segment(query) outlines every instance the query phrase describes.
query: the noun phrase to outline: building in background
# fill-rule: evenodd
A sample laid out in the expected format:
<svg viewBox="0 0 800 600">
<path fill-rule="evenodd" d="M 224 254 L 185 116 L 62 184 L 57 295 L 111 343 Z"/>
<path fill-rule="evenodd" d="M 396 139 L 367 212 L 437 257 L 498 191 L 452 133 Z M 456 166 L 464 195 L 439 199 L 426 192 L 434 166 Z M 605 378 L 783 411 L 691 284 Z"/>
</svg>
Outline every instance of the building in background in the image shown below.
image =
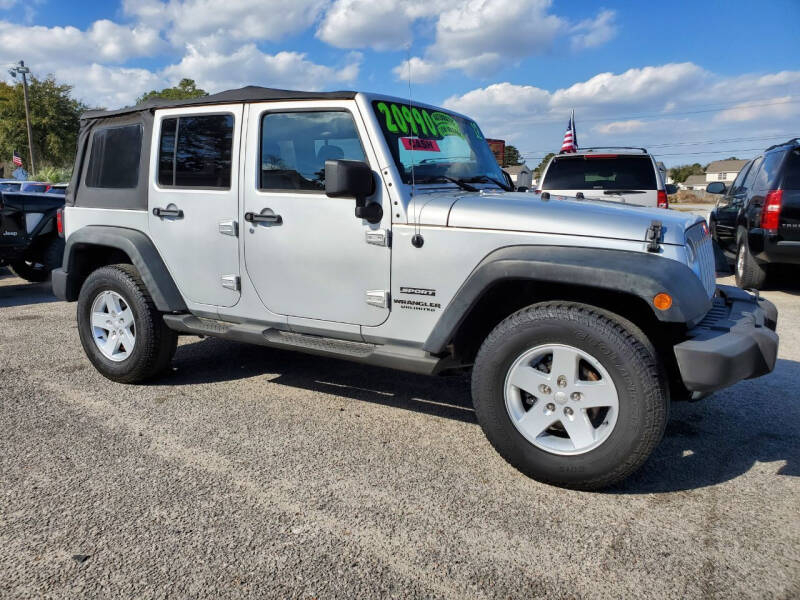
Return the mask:
<svg viewBox="0 0 800 600">
<path fill-rule="evenodd" d="M 704 191 L 708 183 L 706 180 L 707 175 L 703 174 L 689 175 L 683 183 L 679 184 L 679 188 L 685 190 L 700 191 Z"/>
<path fill-rule="evenodd" d="M 741 160 L 735 159 L 733 160 L 723 160 L 711 162 L 706 169 L 705 176 L 705 181 L 709 183 L 717 181 L 730 182 L 734 181 L 736 177 L 743 167 L 747 164 L 748 160 Z"/>
<path fill-rule="evenodd" d="M 510 166 L 503 168 L 509 175 L 516 189 L 522 191 L 526 191 L 533 188 L 532 171 L 525 165 L 521 165 L 517 166 Z"/>
</svg>

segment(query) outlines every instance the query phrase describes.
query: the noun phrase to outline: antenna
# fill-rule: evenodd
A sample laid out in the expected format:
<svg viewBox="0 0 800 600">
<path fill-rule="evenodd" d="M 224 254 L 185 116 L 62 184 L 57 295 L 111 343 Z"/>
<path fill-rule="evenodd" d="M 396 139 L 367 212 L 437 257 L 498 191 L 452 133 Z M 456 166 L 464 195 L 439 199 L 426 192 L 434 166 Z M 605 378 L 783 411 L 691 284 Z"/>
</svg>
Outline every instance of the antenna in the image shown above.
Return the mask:
<svg viewBox="0 0 800 600">
<path fill-rule="evenodd" d="M 421 227 L 419 223 L 416 206 L 415 171 L 415 143 L 412 141 L 411 146 L 411 184 L 412 206 L 414 230 L 414 234 L 411 241 L 413 246 L 420 249 L 424 243 L 424 239 L 421 234 Z M 409 110 L 413 110 L 412 87 L 411 58 L 410 51 L 411 47 L 411 43 L 406 45 L 407 55 L 408 79 Z M 410 134 L 412 135 L 412 140 L 417 138 L 411 130 Z"/>
</svg>

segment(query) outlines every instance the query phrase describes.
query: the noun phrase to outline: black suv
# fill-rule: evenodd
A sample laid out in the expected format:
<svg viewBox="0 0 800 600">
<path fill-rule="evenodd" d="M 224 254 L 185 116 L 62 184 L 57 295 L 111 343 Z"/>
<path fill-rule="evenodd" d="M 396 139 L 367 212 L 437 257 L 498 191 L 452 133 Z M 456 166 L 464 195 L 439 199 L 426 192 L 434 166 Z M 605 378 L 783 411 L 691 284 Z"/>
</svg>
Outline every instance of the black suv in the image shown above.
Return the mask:
<svg viewBox="0 0 800 600">
<path fill-rule="evenodd" d="M 709 183 L 707 192 L 722 195 L 710 216 L 710 226 L 713 237 L 727 257 L 735 259 L 735 273 L 737 285 L 745 289 L 761 289 L 773 264 L 800 265 L 800 137 L 787 142 L 773 146 L 746 164 L 730 187 L 721 182 Z"/>
<path fill-rule="evenodd" d="M 18 276 L 32 282 L 42 282 L 47 280 L 54 268 L 61 266 L 64 249 L 64 240 L 60 235 L 62 230 L 60 217 L 65 203 L 64 196 L 55 194 L 16 192 L 0 192 L 0 267 L 8 264 Z"/>
</svg>

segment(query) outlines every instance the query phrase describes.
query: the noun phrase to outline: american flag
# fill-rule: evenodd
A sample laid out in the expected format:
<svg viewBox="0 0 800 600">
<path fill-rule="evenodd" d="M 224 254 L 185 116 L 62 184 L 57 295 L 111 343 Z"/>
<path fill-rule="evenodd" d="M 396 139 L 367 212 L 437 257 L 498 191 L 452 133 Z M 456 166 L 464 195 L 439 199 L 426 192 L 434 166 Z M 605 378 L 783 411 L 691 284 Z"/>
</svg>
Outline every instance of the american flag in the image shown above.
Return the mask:
<svg viewBox="0 0 800 600">
<path fill-rule="evenodd" d="M 21 158 L 19 154 L 15 151 L 14 150 L 12 161 L 15 166 L 21 167 L 23 163 Z"/>
<path fill-rule="evenodd" d="M 560 151 L 562 153 L 575 153 L 578 149 L 577 137 L 574 117 L 574 111 L 573 109 L 564 137 Z"/>
</svg>

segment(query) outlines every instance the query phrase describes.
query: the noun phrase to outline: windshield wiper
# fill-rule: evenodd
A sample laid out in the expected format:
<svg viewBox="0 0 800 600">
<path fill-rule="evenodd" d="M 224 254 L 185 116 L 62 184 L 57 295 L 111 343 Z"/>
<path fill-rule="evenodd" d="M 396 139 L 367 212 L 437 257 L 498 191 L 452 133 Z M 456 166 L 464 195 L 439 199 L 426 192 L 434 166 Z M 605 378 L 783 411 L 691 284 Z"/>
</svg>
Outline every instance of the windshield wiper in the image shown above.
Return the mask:
<svg viewBox="0 0 800 600">
<path fill-rule="evenodd" d="M 456 184 L 460 188 L 465 191 L 472 192 L 478 192 L 479 190 L 462 180 L 457 179 L 444 175 L 437 175 L 430 177 L 426 178 L 417 180 L 418 183 L 428 183 L 433 182 L 437 180 L 444 180 Z"/>
<path fill-rule="evenodd" d="M 498 180 L 494 178 L 487 175 L 480 175 L 471 178 L 465 181 L 474 182 L 488 182 L 492 183 L 496 185 L 505 191 L 510 192 L 514 191 L 514 189 Z"/>
</svg>

